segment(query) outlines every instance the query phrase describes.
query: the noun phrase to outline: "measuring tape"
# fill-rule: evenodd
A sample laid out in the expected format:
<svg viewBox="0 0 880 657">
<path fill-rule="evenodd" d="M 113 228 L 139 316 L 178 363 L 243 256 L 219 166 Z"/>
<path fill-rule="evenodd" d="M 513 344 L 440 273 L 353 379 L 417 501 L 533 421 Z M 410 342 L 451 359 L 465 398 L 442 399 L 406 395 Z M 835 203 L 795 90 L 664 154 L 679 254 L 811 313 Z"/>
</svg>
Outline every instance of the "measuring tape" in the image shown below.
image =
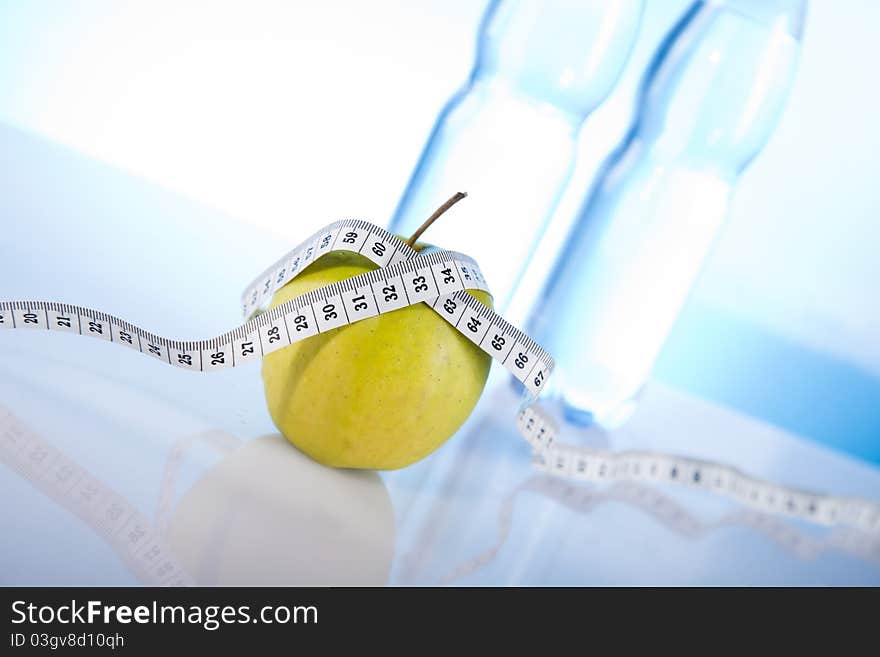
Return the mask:
<svg viewBox="0 0 880 657">
<path fill-rule="evenodd" d="M 550 376 L 554 360 L 531 339 L 465 291 L 471 289 L 489 291 L 479 267 L 470 257 L 450 251 L 437 251 L 421 254 L 384 229 L 360 220 L 343 220 L 327 226 L 280 259 L 247 287 L 241 298 L 244 325 L 214 338 L 200 341 L 173 340 L 153 334 L 117 317 L 91 309 L 60 303 L 33 301 L 0 302 L 0 328 L 45 330 L 75 333 L 120 344 L 171 365 L 193 371 L 210 372 L 246 364 L 293 343 L 361 320 L 425 301 L 447 322 L 510 370 L 534 398 Z M 380 268 L 321 288 L 263 312 L 263 308 L 276 292 L 319 257 L 337 250 L 363 254 Z"/>
<path fill-rule="evenodd" d="M 880 535 L 880 504 L 858 498 L 840 497 L 797 490 L 753 478 L 729 466 L 677 456 L 648 452 L 617 452 L 555 443 L 558 427 L 535 403 L 555 367 L 553 358 L 534 341 L 466 291 L 489 289 L 477 263 L 467 255 L 445 250 L 416 251 L 398 237 L 377 226 L 361 220 L 340 220 L 318 231 L 263 272 L 245 290 L 240 300 L 244 324 L 215 338 L 198 341 L 173 340 L 150 333 L 120 318 L 92 309 L 61 303 L 38 301 L 0 301 L 0 328 L 46 330 L 80 334 L 122 345 L 173 366 L 197 372 L 217 371 L 259 360 L 262 356 L 312 336 L 410 305 L 425 303 L 449 324 L 511 372 L 525 387 L 525 395 L 516 417 L 520 434 L 533 448 L 535 466 L 549 473 L 593 482 L 648 481 L 696 487 L 727 496 L 756 510 L 798 518 L 825 525 L 844 525 Z M 357 253 L 376 263 L 378 269 L 309 292 L 269 310 L 265 310 L 274 293 L 324 254 L 341 251 Z"/>
<path fill-rule="evenodd" d="M 513 530 L 515 503 L 522 494 L 531 493 L 553 501 L 558 505 L 579 514 L 590 514 L 602 504 L 613 502 L 620 503 L 641 511 L 672 531 L 687 539 L 699 539 L 720 528 L 736 526 L 751 528 L 755 533 L 764 536 L 797 558 L 811 561 L 825 552 L 837 551 L 852 555 L 880 567 L 880 536 L 874 536 L 849 528 L 841 528 L 826 535 L 816 536 L 766 512 L 747 509 L 739 509 L 726 513 L 714 521 L 706 521 L 694 515 L 680 503 L 651 486 L 635 482 L 618 482 L 603 488 L 573 486 L 562 479 L 545 475 L 535 475 L 518 486 L 502 501 L 498 514 L 495 542 L 481 553 L 466 560 L 437 581 L 441 584 L 449 584 L 480 571 L 490 565 L 502 550 Z"/>
</svg>

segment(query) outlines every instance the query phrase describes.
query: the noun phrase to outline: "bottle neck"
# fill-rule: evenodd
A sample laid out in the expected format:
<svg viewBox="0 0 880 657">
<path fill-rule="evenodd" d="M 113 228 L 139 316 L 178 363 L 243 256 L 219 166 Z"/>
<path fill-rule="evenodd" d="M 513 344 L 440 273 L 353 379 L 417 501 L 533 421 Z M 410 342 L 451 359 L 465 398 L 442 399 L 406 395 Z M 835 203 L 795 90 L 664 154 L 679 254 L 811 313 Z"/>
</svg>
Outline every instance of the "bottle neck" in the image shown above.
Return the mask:
<svg viewBox="0 0 880 657">
<path fill-rule="evenodd" d="M 684 162 L 695 168 L 716 168 L 734 175 L 746 167 L 763 147 L 778 122 L 794 76 L 799 49 L 799 41 L 778 26 L 757 22 L 748 16 L 732 10 L 725 4 L 704 3 L 678 26 L 660 49 L 640 90 L 638 117 L 633 130 L 657 160 Z"/>
<path fill-rule="evenodd" d="M 491 3 L 480 31 L 473 79 L 492 79 L 501 81 L 519 96 L 530 98 L 532 103 L 548 105 L 572 117 L 572 121 L 581 122 L 605 99 L 622 72 L 638 32 L 644 0 L 610 0 L 583 2 L 568 0 L 503 0 Z"/>
</svg>

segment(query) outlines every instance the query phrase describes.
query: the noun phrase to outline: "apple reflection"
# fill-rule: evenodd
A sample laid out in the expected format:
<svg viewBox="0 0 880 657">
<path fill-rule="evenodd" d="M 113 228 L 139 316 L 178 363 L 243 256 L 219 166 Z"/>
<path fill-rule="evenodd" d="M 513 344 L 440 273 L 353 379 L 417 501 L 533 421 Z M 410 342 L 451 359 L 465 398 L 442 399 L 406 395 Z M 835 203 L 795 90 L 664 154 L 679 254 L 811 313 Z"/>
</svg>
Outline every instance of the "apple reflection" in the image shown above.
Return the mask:
<svg viewBox="0 0 880 657">
<path fill-rule="evenodd" d="M 288 585 L 308 586 L 351 585 L 381 585 L 388 581 L 394 550 L 394 517 L 390 498 L 383 482 L 375 472 L 331 469 L 316 463 L 290 445 L 284 437 L 277 433 L 250 440 L 209 470 L 188 490 L 171 512 L 165 539 L 197 585 Z"/>
</svg>

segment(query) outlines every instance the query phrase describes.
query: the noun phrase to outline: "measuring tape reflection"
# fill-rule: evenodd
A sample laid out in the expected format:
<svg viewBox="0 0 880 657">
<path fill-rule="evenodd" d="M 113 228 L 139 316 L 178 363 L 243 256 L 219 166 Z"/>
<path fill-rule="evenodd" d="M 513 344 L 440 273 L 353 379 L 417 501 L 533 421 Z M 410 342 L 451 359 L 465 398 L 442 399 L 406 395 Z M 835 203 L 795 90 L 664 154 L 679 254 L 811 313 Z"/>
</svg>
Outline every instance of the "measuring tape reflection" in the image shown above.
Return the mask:
<svg viewBox="0 0 880 657">
<path fill-rule="evenodd" d="M 640 510 L 672 531 L 688 539 L 698 539 L 724 527 L 745 527 L 771 540 L 787 552 L 800 559 L 811 560 L 826 552 L 836 551 L 849 554 L 880 568 L 880 536 L 867 534 L 853 528 L 840 528 L 827 534 L 815 536 L 800 529 L 793 523 L 764 512 L 748 509 L 740 509 L 728 512 L 716 520 L 705 520 L 690 512 L 685 506 L 651 486 L 633 482 L 618 482 L 604 488 L 573 486 L 564 480 L 544 474 L 535 476 L 523 482 L 504 499 L 499 510 L 495 542 L 481 553 L 463 562 L 439 580 L 438 584 L 450 584 L 472 575 L 490 565 L 498 556 L 513 531 L 514 507 L 520 496 L 527 493 L 535 494 L 579 514 L 590 514 L 602 504 L 616 502 Z"/>
<path fill-rule="evenodd" d="M 243 292 L 240 305 L 246 323 L 217 337 L 199 341 L 173 340 L 148 332 L 120 318 L 92 309 L 61 303 L 38 301 L 0 301 L 0 328 L 46 330 L 80 334 L 120 344 L 173 366 L 197 372 L 217 371 L 259 360 L 262 356 L 312 336 L 410 305 L 425 303 L 449 324 L 510 371 L 526 390 L 517 417 L 520 434 L 533 447 L 535 465 L 549 473 L 597 482 L 650 481 L 694 486 L 735 498 L 739 502 L 762 511 L 796 517 L 825 525 L 848 525 L 872 533 L 880 533 L 880 505 L 866 500 L 800 491 L 752 478 L 731 467 L 682 457 L 645 452 L 619 453 L 556 443 L 557 426 L 535 403 L 553 373 L 554 359 L 524 333 L 466 292 L 489 289 L 476 261 L 465 255 L 451 251 L 418 252 L 390 232 L 362 220 L 340 220 L 317 232 L 263 272 Z M 324 254 L 340 251 L 355 252 L 370 259 L 379 269 L 325 286 L 264 312 L 274 293 Z"/>
<path fill-rule="evenodd" d="M 0 462 L 19 474 L 45 495 L 80 519 L 108 544 L 141 583 L 164 586 L 187 586 L 193 583 L 150 519 L 136 509 L 127 499 L 29 428 L 0 404 Z"/>
</svg>

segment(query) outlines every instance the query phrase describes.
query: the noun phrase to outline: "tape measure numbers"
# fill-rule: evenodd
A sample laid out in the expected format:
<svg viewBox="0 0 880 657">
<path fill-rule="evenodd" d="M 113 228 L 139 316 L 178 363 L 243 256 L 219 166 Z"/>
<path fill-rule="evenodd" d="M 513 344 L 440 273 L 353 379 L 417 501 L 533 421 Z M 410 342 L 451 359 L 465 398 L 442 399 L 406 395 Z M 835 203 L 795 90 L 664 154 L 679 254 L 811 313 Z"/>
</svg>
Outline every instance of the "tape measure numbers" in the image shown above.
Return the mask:
<svg viewBox="0 0 880 657">
<path fill-rule="evenodd" d="M 616 452 L 554 443 L 558 428 L 535 402 L 547 384 L 554 368 L 554 359 L 528 336 L 466 292 L 472 289 L 490 291 L 478 264 L 471 257 L 452 251 L 418 252 L 396 236 L 368 221 L 340 220 L 321 229 L 268 268 L 246 288 L 240 300 L 244 324 L 215 338 L 197 341 L 175 340 L 156 335 L 117 317 L 96 310 L 68 304 L 42 301 L 0 301 L 0 328 L 73 332 L 119 344 L 176 367 L 199 372 L 211 372 L 250 363 L 269 353 L 318 334 L 417 303 L 425 303 L 454 328 L 510 371 L 525 387 L 525 396 L 516 416 L 520 434 L 533 448 L 535 465 L 549 473 L 596 482 L 627 481 L 652 481 L 697 487 L 731 497 L 752 508 L 827 525 L 846 525 L 871 533 L 880 533 L 880 505 L 866 500 L 799 491 L 748 476 L 729 466 L 676 456 L 647 452 Z M 274 293 L 324 254 L 343 251 L 361 254 L 376 264 L 379 269 L 316 289 L 269 310 L 264 310 Z"/>
<path fill-rule="evenodd" d="M 469 294 L 468 289 L 489 291 L 478 265 L 469 257 L 448 250 L 421 254 L 385 230 L 363 221 L 345 220 L 334 223 L 309 238 L 258 277 L 242 294 L 242 312 L 247 321 L 238 328 L 211 339 L 198 341 L 173 340 L 149 332 L 126 321 L 100 311 L 67 304 L 36 301 L 0 302 L 0 328 L 49 330 L 76 333 L 120 344 L 176 367 L 201 372 L 215 371 L 246 364 L 298 341 L 364 319 L 424 301 L 456 329 L 506 367 L 536 396 L 552 372 L 553 359 L 527 336 Z M 381 268 L 312 291 L 266 312 L 260 312 L 276 291 L 318 258 L 334 251 L 351 251 L 367 257 Z"/>
</svg>

